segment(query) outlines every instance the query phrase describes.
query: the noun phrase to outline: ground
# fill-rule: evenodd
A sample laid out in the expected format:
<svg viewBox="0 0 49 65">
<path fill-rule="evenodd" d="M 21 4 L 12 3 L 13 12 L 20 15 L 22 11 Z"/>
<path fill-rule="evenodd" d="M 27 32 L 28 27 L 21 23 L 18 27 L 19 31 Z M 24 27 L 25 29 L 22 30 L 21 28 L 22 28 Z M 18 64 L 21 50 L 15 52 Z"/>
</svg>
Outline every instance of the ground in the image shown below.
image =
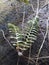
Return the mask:
<svg viewBox="0 0 49 65">
<path fill-rule="evenodd" d="M 3 29 L 5 33 L 6 38 L 8 39 L 9 34 L 8 30 L 7 23 L 11 22 L 19 26 L 20 28 L 21 26 L 23 17 L 23 13 L 21 12 L 24 12 L 24 6 L 22 6 L 23 5 L 22 3 L 20 4 L 21 3 L 17 1 L 18 3 L 18 5 L 17 4 L 15 5 L 14 6 L 15 2 L 13 4 L 13 0 L 12 3 L 8 1 L 9 2 L 5 2 L 3 5 L 3 1 L 4 0 L 0 0 L 0 3 L 2 1 L 2 3 L 0 5 L 1 10 L 0 11 L 0 29 Z M 17 65 L 18 57 L 19 59 L 19 65 L 27 65 L 28 63 L 28 59 L 24 58 L 27 57 L 28 57 L 29 51 L 29 49 L 23 53 L 25 55 L 21 57 L 18 56 L 17 51 L 16 49 L 12 49 L 4 38 L 2 32 L 0 32 L 0 65 Z M 48 6 L 46 5 L 45 4 L 45 0 L 40 0 L 40 8 L 41 8 L 39 12 L 39 24 L 40 28 L 39 33 L 37 36 L 37 39 L 34 44 L 32 44 L 31 50 L 31 54 L 30 54 L 32 59 L 33 57 L 34 59 L 34 63 L 33 60 L 30 61 L 30 65 L 36 65 L 36 61 L 35 57 L 36 57 L 39 51 L 39 49 L 41 45 L 43 40 L 46 33 L 46 30 L 47 20 L 49 16 L 49 4 Z M 40 59 L 40 57 L 44 57 L 49 56 L 49 49 L 48 38 L 49 32 L 48 35 L 47 35 L 43 46 L 39 56 L 40 56 L 38 61 L 39 65 L 49 65 L 49 58 Z M 24 20 L 25 23 L 29 20 L 35 17 L 34 9 L 33 11 L 32 8 L 30 5 L 25 5 L 25 19 L 24 17 L 25 22 Z M 37 3 L 37 0 L 35 0 L 32 2 L 29 3 L 33 3 L 33 6 L 36 12 Z M 35 2 L 36 4 L 34 4 Z M 20 5 L 21 5 L 21 6 L 19 6 Z"/>
</svg>

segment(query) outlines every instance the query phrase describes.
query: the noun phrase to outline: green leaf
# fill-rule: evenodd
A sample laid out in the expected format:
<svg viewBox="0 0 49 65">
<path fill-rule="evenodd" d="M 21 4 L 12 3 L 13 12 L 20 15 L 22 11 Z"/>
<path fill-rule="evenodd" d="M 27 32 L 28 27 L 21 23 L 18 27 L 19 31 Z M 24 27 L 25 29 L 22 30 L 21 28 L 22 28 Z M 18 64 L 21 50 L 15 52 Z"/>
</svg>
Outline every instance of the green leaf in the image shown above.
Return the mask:
<svg viewBox="0 0 49 65">
<path fill-rule="evenodd" d="M 15 32 L 14 34 L 17 34 L 15 36 L 13 34 L 11 34 L 12 36 L 11 38 L 13 38 L 13 39 L 10 40 L 13 41 L 14 38 L 14 42 L 11 42 L 16 45 L 16 47 L 19 47 L 19 49 L 24 51 L 24 50 L 27 50 L 30 47 L 30 45 L 32 45 L 32 43 L 34 43 L 35 40 L 37 39 L 37 34 L 39 29 L 38 29 L 38 22 L 39 22 L 39 18 L 36 18 L 35 20 L 30 20 L 27 22 L 27 25 L 24 27 L 24 33 L 21 32 L 17 32 L 20 31 L 18 27 L 14 25 L 14 24 L 8 23 L 9 29 L 12 30 L 12 32 Z M 16 43 L 15 43 L 16 42 Z"/>
<path fill-rule="evenodd" d="M 9 30 L 15 33 L 19 31 L 19 30 L 18 26 L 13 25 L 15 24 L 9 23 L 8 24 Z"/>
<path fill-rule="evenodd" d="M 20 1 L 25 3 L 28 4 L 29 2 L 29 0 L 20 0 Z"/>
</svg>

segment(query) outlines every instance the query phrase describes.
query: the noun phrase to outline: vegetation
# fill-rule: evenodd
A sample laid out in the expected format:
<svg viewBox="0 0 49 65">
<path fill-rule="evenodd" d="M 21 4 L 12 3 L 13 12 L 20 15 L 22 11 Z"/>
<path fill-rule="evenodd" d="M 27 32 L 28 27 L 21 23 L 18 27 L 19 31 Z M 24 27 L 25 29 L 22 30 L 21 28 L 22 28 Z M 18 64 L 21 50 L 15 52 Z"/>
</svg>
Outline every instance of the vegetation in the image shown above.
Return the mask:
<svg viewBox="0 0 49 65">
<path fill-rule="evenodd" d="M 29 0 L 20 0 L 20 1 L 25 3 L 28 4 L 29 2 Z"/>
<path fill-rule="evenodd" d="M 49 57 L 49 49 L 48 51 L 49 47 L 48 42 L 49 35 L 48 30 L 49 32 L 48 28 L 49 26 L 48 19 L 49 21 L 48 13 L 49 7 L 48 3 L 45 2 L 48 0 L 44 1 L 46 4 L 41 5 L 43 4 L 41 3 L 43 3 L 42 1 L 44 0 L 4 0 L 6 1 L 1 0 L 0 3 L 1 3 L 0 6 L 1 9 L 0 14 L 0 65 L 48 65 L 49 63 L 49 59 L 48 61 Z M 42 7 L 40 6 L 42 5 Z"/>
<path fill-rule="evenodd" d="M 11 23 L 8 23 L 9 31 L 11 35 L 10 34 L 10 39 L 14 39 L 17 41 L 13 41 L 11 40 L 11 44 L 12 42 L 14 46 L 15 45 L 17 50 L 22 51 L 27 50 L 32 44 L 33 42 L 34 44 L 35 39 L 36 41 L 38 30 L 39 30 L 38 25 L 39 19 L 37 18 L 34 20 L 29 20 L 27 23 L 28 27 L 27 25 L 24 30 L 25 30 L 25 33 L 20 32 L 20 29 L 15 25 Z"/>
</svg>

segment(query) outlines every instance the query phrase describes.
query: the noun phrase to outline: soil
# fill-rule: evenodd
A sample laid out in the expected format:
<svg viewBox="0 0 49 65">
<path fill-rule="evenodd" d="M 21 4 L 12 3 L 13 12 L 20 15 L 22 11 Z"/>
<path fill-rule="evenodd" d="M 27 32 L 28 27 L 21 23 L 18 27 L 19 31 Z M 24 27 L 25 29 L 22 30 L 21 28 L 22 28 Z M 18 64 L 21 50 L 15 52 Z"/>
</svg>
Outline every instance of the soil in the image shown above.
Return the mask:
<svg viewBox="0 0 49 65">
<path fill-rule="evenodd" d="M 18 57 L 19 59 L 19 64 L 18 65 L 26 65 L 28 64 L 28 59 L 25 57 L 28 57 L 29 53 L 29 49 L 25 51 L 24 52 L 23 54 L 24 56 L 19 57 L 17 52 L 17 50 L 16 49 L 12 49 L 8 43 L 4 38 L 2 34 L 2 32 L 0 32 L 0 65 L 17 65 L 17 64 L 18 60 Z M 0 23 L 0 29 L 3 29 L 5 33 L 5 35 L 7 38 L 7 40 L 9 35 L 7 23 L 9 23 L 10 22 L 15 24 L 19 26 L 20 27 L 21 27 L 23 14 L 18 12 L 23 12 L 24 10 L 23 11 L 24 6 L 21 7 L 16 10 L 15 8 L 14 8 L 9 11 L 5 10 L 7 11 L 2 11 L 0 14 L 0 20 L 1 18 Z M 38 52 L 43 40 L 43 33 L 45 36 L 46 30 L 46 26 L 47 18 L 49 15 L 48 16 L 49 10 L 49 4 L 48 7 L 48 11 L 47 9 L 47 5 L 45 6 L 40 10 L 39 15 L 39 24 L 40 28 L 39 32 L 37 36 L 37 40 L 32 44 L 31 51 L 31 55 L 30 53 L 31 57 L 32 58 L 38 57 L 37 56 Z M 48 38 L 48 34 L 47 36 L 44 43 L 43 47 L 39 56 L 41 57 L 45 56 L 43 57 L 49 56 L 49 47 Z M 25 19 L 25 23 L 29 20 L 35 17 L 35 15 L 34 10 L 33 12 L 31 6 L 26 5 L 26 8 L 25 13 L 26 11 Z M 47 58 L 43 59 L 39 59 L 38 61 L 39 65 L 49 65 L 49 58 L 45 59 Z M 36 65 L 36 60 L 32 61 L 31 60 L 29 65 Z M 44 5 L 45 1 L 46 0 L 39 0 L 41 1 L 40 6 L 40 8 Z M 34 4 L 35 8 L 36 11 L 36 5 L 37 4 L 36 2 L 35 0 L 32 2 L 35 3 L 36 3 L 36 4 Z M 30 3 L 32 3 L 31 1 Z M 42 2 L 42 6 L 41 4 Z"/>
</svg>

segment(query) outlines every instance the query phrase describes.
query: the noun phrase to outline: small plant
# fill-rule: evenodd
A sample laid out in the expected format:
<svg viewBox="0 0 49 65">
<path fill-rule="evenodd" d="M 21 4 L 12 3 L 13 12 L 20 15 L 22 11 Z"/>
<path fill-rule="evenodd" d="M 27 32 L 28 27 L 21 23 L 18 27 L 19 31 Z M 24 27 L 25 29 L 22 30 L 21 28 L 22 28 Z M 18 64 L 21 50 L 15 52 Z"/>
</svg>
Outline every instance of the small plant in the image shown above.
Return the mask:
<svg viewBox="0 0 49 65">
<path fill-rule="evenodd" d="M 20 1 L 25 3 L 28 4 L 29 2 L 29 0 L 20 0 Z"/>
<path fill-rule="evenodd" d="M 11 43 L 13 43 L 14 47 L 15 45 L 18 52 L 22 51 L 20 52 L 27 50 L 29 48 L 31 48 L 29 47 L 33 44 L 31 43 L 35 43 L 33 42 L 37 39 L 37 35 L 39 28 L 38 27 L 38 23 L 39 19 L 37 18 L 33 21 L 34 20 L 29 20 L 27 23 L 27 25 L 24 29 L 24 33 L 22 33 L 18 26 L 15 25 L 11 23 L 8 23 L 9 30 L 10 34 Z M 13 40 L 14 38 L 14 42 Z"/>
</svg>

